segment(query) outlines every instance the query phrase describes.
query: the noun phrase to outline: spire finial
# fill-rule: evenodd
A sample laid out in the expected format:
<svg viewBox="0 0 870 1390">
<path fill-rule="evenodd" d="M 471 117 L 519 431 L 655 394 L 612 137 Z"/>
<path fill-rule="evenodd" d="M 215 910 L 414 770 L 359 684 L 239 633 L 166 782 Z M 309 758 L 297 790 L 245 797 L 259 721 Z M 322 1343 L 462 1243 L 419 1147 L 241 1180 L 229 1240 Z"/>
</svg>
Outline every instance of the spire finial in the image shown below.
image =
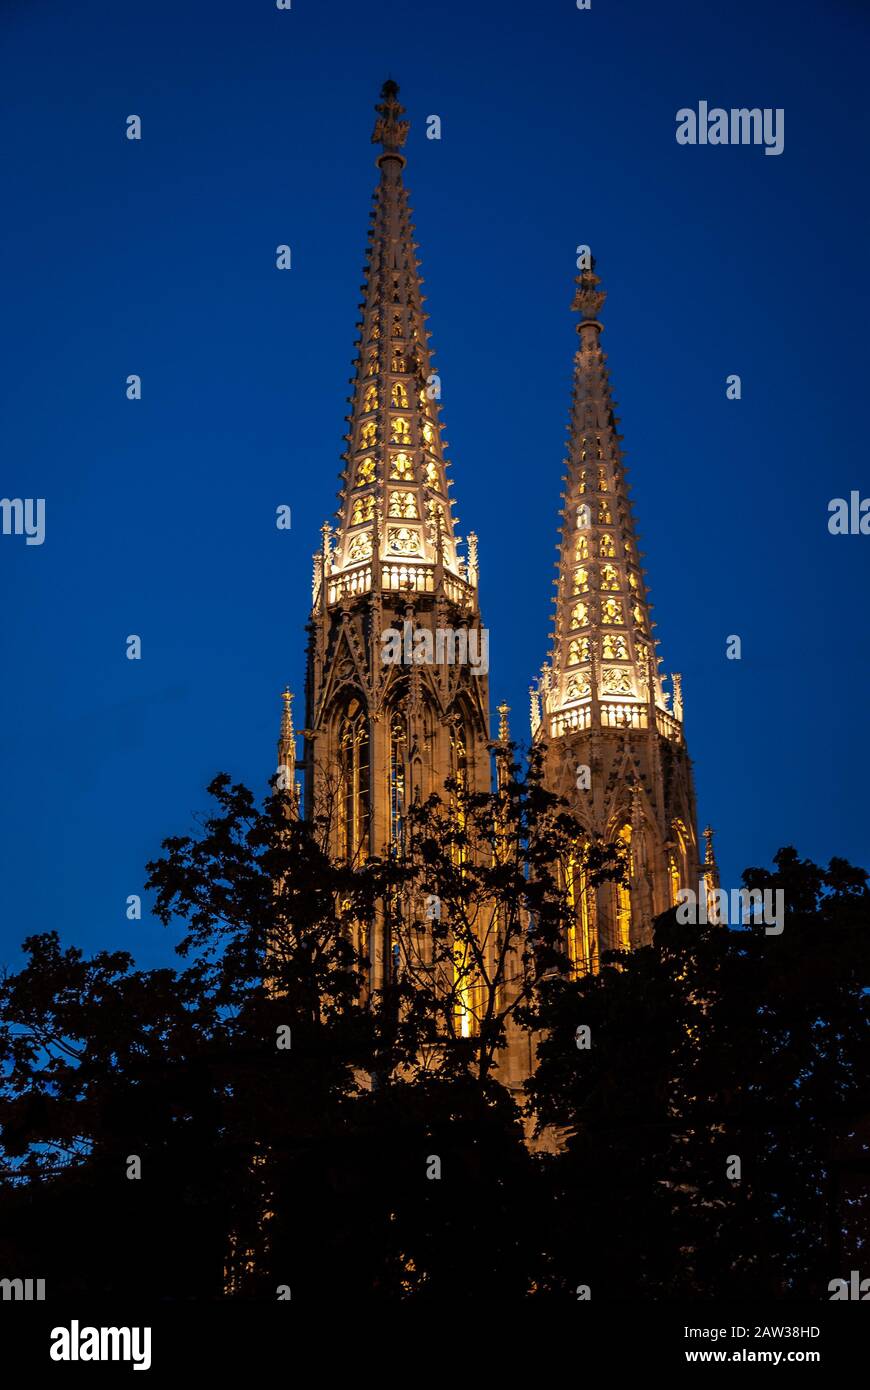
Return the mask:
<svg viewBox="0 0 870 1390">
<path fill-rule="evenodd" d="M 322 561 L 323 573 L 326 577 L 331 573 L 333 528 L 329 521 L 324 521 L 321 527 L 321 555 Z"/>
<path fill-rule="evenodd" d="M 479 555 L 478 551 L 479 539 L 476 532 L 470 531 L 467 537 L 467 543 L 468 555 L 466 569 L 468 582 L 474 587 L 478 585 L 479 567 Z"/>
<path fill-rule="evenodd" d="M 683 709 L 682 678 L 681 673 L 673 673 L 671 677 L 673 694 L 673 708 L 674 716 L 678 721 L 682 722 L 683 718 Z"/>
<path fill-rule="evenodd" d="M 399 87 L 391 78 L 383 84 L 380 103 L 376 104 L 375 109 L 379 113 L 372 136 L 372 143 L 381 143 L 384 155 L 398 155 L 406 140 L 409 128 L 409 122 L 400 119 L 405 113 L 405 108 L 397 101 Z"/>
<path fill-rule="evenodd" d="M 606 292 L 598 288 L 601 282 L 595 271 L 595 258 L 590 256 L 590 265 L 575 278 L 577 287 L 572 305 L 572 310 L 581 314 L 581 324 L 588 322 L 597 323 L 600 312 L 606 298 Z"/>
<path fill-rule="evenodd" d="M 542 722 L 541 705 L 541 696 L 540 689 L 533 685 L 529 686 L 530 708 L 530 718 L 532 735 L 535 736 Z"/>
</svg>

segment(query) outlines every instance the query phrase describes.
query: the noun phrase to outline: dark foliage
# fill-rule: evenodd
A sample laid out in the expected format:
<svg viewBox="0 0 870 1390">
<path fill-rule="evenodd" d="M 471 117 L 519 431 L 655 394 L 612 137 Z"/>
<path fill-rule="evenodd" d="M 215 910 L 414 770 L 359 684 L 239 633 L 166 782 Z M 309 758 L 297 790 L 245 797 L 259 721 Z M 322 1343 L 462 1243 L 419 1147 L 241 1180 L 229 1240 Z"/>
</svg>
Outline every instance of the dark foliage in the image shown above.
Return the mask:
<svg viewBox="0 0 870 1390">
<path fill-rule="evenodd" d="M 784 890 L 784 933 L 679 925 L 673 912 L 658 920 L 653 946 L 606 960 L 599 975 L 571 981 L 559 946 L 568 907 L 558 884 L 581 827 L 543 790 L 534 760 L 525 774 L 503 765 L 499 792 L 416 809 L 401 854 L 348 868 L 324 853 L 325 827 L 297 822 L 277 792 L 259 809 L 249 791 L 218 777 L 210 789 L 217 805 L 198 836 L 170 839 L 149 873 L 159 920 L 182 924 L 179 969 L 139 971 L 125 951 L 84 956 L 49 933 L 25 941 L 26 966 L 0 984 L 0 1265 L 7 1276 L 46 1277 L 50 1298 L 121 1293 L 178 1300 L 233 1296 L 273 1300 L 285 1285 L 295 1301 L 324 1306 L 352 1288 L 356 1300 L 493 1302 L 537 1296 L 571 1299 L 587 1283 L 597 1298 L 719 1297 L 752 1294 L 824 1296 L 829 1280 L 869 1263 L 870 1105 L 870 944 L 867 875 L 836 859 L 826 871 L 781 850 L 773 871 L 747 870 L 748 886 Z M 529 1115 L 545 1138 L 562 1137 L 561 1152 L 530 1152 L 516 1097 L 499 1084 L 498 1062 L 509 1026 L 541 1030 L 540 1068 L 528 1088 Z M 354 943 L 383 928 L 384 908 L 398 952 L 384 988 L 369 993 Z M 586 868 L 602 879 L 622 874 L 617 846 L 592 845 Z M 476 1014 L 471 1038 L 456 1025 L 460 1004 Z M 419 904 L 435 894 L 443 915 L 426 919 Z M 472 954 L 487 930 L 499 951 Z M 590 1027 L 590 1048 L 577 1048 L 577 1026 Z M 727 1176 L 732 1157 L 740 1158 L 740 1180 Z"/>
</svg>

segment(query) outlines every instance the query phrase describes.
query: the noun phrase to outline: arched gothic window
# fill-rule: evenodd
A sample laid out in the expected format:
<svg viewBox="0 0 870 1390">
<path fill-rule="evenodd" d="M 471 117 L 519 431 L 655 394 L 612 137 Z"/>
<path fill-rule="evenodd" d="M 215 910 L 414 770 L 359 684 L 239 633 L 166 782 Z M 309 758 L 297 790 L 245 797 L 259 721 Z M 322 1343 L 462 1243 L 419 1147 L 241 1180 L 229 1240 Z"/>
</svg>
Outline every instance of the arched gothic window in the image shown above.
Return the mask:
<svg viewBox="0 0 870 1390">
<path fill-rule="evenodd" d="M 571 909 L 571 919 L 568 931 L 568 952 L 573 974 L 597 973 L 599 968 L 599 958 L 597 936 L 593 921 L 587 872 L 579 851 L 577 855 L 571 854 L 568 865 L 567 883 L 569 904 Z"/>
<path fill-rule="evenodd" d="M 451 776 L 457 783 L 460 789 L 467 792 L 468 784 L 468 743 L 466 729 L 461 719 L 457 719 L 450 725 L 450 766 Z"/>
<path fill-rule="evenodd" d="M 341 724 L 339 735 L 339 854 L 349 862 L 366 858 L 369 850 L 370 784 L 370 759 L 368 726 L 365 712 L 355 700 Z"/>
<path fill-rule="evenodd" d="M 465 798 L 469 790 L 469 734 L 462 716 L 457 714 L 449 726 L 449 775 L 456 784 L 456 789 L 451 796 L 452 807 L 456 826 L 461 830 L 465 830 L 466 820 Z M 456 863 L 461 862 L 462 854 L 458 848 L 455 852 Z"/>
<path fill-rule="evenodd" d="M 460 1036 L 469 1037 L 477 1030 L 474 1014 L 475 986 L 470 964 L 469 945 L 467 940 L 455 939 L 453 945 L 455 997 L 455 1027 Z M 464 798 L 469 789 L 468 749 L 469 745 L 468 733 L 462 718 L 458 716 L 450 726 L 450 772 L 457 785 L 452 795 L 454 818 L 457 829 L 464 830 L 466 825 Z M 454 862 L 461 865 L 464 858 L 464 851 L 458 845 L 453 852 Z"/>
<path fill-rule="evenodd" d="M 668 865 L 671 901 L 673 907 L 678 905 L 677 895 L 680 889 L 686 887 L 687 865 L 687 847 L 688 839 L 683 822 L 678 820 L 672 824 L 672 834 L 674 843 L 668 852 Z"/>
<path fill-rule="evenodd" d="M 404 384 L 400 382 L 396 382 L 392 384 L 391 393 L 391 400 L 394 407 L 403 409 L 407 409 L 409 405 L 407 390 Z"/>
<path fill-rule="evenodd" d="M 616 904 L 616 938 L 614 945 L 616 949 L 628 951 L 631 947 L 631 896 L 630 887 L 626 887 L 622 882 L 614 884 Z M 618 837 L 626 847 L 628 859 L 627 877 L 630 877 L 631 855 L 631 824 L 625 823 L 618 832 Z"/>
<path fill-rule="evenodd" d="M 390 843 L 397 848 L 403 844 L 404 836 L 407 796 L 407 734 L 405 718 L 400 711 L 394 711 L 391 716 L 389 726 L 389 789 Z"/>
</svg>

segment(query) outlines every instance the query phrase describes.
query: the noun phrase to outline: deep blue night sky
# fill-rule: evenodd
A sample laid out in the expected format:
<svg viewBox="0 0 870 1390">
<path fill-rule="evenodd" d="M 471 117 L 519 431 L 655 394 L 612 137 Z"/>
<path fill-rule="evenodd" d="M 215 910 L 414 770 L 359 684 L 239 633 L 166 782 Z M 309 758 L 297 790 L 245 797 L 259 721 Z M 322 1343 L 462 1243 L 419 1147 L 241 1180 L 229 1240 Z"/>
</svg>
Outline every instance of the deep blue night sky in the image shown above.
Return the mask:
<svg viewBox="0 0 870 1390">
<path fill-rule="evenodd" d="M 55 3 L 7 0 L 3 8 L 4 290 L 8 360 L 2 376 L 2 496 L 46 497 L 48 537 L 41 548 L 0 535 L 4 669 L 0 705 L 2 960 L 14 965 L 23 936 L 50 928 L 87 947 L 129 945 L 145 965 L 168 958 L 172 938 L 152 919 L 128 923 L 124 908 L 164 836 L 189 830 L 208 803 L 203 787 L 221 769 L 261 790 L 272 772 L 283 684 L 302 690 L 312 551 L 334 506 L 375 156 L 369 141 L 380 83 L 395 76 L 413 125 L 406 151 L 461 527 L 480 533 L 483 614 L 491 631 L 492 701 L 508 698 L 516 736 L 528 737 L 528 686 L 545 657 L 575 322 L 570 312 L 576 245 L 590 243 L 608 296 L 602 318 L 666 671 L 682 670 L 701 824 L 715 825 L 725 887 L 787 842 L 820 862 L 837 853 L 867 865 L 868 537 L 828 535 L 828 499 L 870 489 L 866 442 L 867 17 L 856 3 L 741 0 L 726 6 L 598 0 L 584 13 L 570 0 L 447 0 L 429 6 L 394 0 L 297 0 L 283 13 L 270 0 Z M 698 104 L 785 108 L 785 152 L 675 144 L 675 112 Z M 292 245 L 293 271 L 275 270 L 275 246 Z M 127 374 L 142 374 L 143 401 L 126 401 Z M 742 375 L 743 400 L 726 401 L 725 376 Z M 127 634 L 142 635 L 143 661 L 125 659 Z M 142 142 L 124 138 L 129 113 L 143 117 Z M 290 533 L 273 525 L 279 503 L 293 507 Z M 725 660 L 727 635 L 742 637 L 743 660 Z M 425 117 L 442 118 L 442 141 L 425 139 Z"/>
</svg>

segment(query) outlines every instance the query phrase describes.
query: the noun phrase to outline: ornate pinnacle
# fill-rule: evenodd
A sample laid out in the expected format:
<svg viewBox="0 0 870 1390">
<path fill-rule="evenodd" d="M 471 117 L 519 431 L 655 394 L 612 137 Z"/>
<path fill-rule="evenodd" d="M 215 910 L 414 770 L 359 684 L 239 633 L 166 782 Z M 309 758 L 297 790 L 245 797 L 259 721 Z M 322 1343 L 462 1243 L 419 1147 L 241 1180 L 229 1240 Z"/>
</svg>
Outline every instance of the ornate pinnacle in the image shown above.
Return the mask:
<svg viewBox="0 0 870 1390">
<path fill-rule="evenodd" d="M 282 696 L 283 705 L 280 736 L 278 742 L 278 769 L 276 789 L 289 793 L 291 810 L 290 814 L 295 816 L 298 806 L 298 788 L 295 782 L 296 759 L 295 754 L 295 735 L 292 718 L 292 706 L 293 696 L 288 686 L 284 689 Z"/>
<path fill-rule="evenodd" d="M 600 279 L 594 272 L 594 259 L 591 267 L 584 270 L 576 279 L 577 287 L 572 305 L 572 310 L 581 314 L 581 322 L 596 322 L 606 298 L 606 292 L 599 289 Z"/>
<path fill-rule="evenodd" d="M 531 727 L 533 736 L 537 731 L 541 723 L 541 700 L 540 691 L 534 686 L 529 686 L 530 708 L 530 715 Z"/>
<path fill-rule="evenodd" d="M 466 569 L 467 582 L 477 588 L 479 571 L 478 538 L 477 533 L 470 531 L 467 538 L 468 554 Z"/>
<path fill-rule="evenodd" d="M 703 832 L 706 845 L 704 861 L 702 867 L 706 888 L 708 921 L 714 925 L 721 924 L 719 891 L 720 885 L 719 869 L 716 861 L 713 843 L 714 830 L 708 825 Z"/>
<path fill-rule="evenodd" d="M 376 105 L 375 110 L 379 113 L 372 136 L 372 143 L 381 143 L 385 154 L 398 154 L 405 142 L 409 128 L 409 122 L 399 119 L 405 114 L 405 108 L 398 102 L 397 97 L 399 89 L 396 83 L 391 79 L 384 83 L 381 94 L 382 101 Z"/>
<path fill-rule="evenodd" d="M 434 520 L 436 561 L 438 565 L 443 565 L 443 543 L 444 539 L 443 528 L 443 517 L 441 511 L 439 510 L 435 512 Z"/>
<path fill-rule="evenodd" d="M 322 541 L 321 554 L 323 572 L 324 576 L 328 576 L 331 572 L 332 556 L 332 546 L 333 528 L 329 522 L 325 521 L 320 528 Z"/>
<path fill-rule="evenodd" d="M 671 676 L 673 691 L 673 705 L 674 715 L 678 720 L 682 721 L 683 715 L 682 679 L 681 673 L 675 673 Z"/>
<path fill-rule="evenodd" d="M 503 702 L 496 708 L 499 715 L 499 742 L 506 743 L 509 739 L 509 724 L 508 717 L 510 710 L 510 706 L 505 702 Z"/>
<path fill-rule="evenodd" d="M 292 702 L 294 697 L 288 686 L 282 693 L 283 709 L 281 727 L 281 735 L 282 739 L 292 739 L 294 736 L 292 716 Z"/>
</svg>

